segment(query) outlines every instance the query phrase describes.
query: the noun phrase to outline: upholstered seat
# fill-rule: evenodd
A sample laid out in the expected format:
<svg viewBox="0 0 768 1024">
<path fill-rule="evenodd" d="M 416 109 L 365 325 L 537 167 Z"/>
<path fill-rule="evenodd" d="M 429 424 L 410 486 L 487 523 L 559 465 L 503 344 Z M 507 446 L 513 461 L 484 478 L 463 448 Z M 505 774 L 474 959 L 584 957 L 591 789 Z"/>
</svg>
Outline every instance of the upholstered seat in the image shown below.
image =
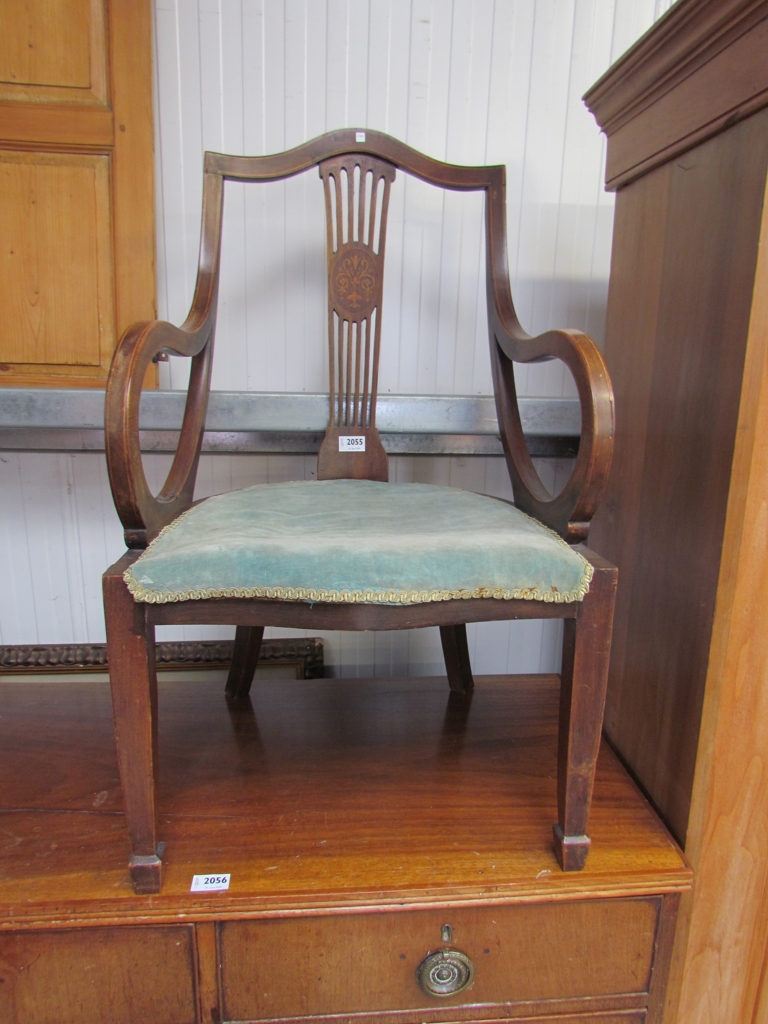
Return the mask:
<svg viewBox="0 0 768 1024">
<path fill-rule="evenodd" d="M 546 527 L 504 501 L 471 492 L 423 484 L 390 484 L 365 480 L 328 480 L 259 485 L 209 498 L 172 522 L 123 576 L 136 601 L 156 603 L 227 597 L 404 605 L 473 598 L 519 599 L 560 603 L 582 600 L 594 570 L 584 557 Z"/>
</svg>

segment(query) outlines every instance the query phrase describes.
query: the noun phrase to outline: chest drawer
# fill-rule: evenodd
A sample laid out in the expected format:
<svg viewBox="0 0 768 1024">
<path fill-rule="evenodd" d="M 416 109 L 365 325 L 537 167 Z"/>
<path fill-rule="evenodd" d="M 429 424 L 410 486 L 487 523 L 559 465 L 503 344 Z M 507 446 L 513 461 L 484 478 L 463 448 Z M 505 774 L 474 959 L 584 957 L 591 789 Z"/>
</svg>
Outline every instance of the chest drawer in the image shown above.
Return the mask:
<svg viewBox="0 0 768 1024">
<path fill-rule="evenodd" d="M 220 952 L 223 1017 L 227 1020 L 300 1017 L 307 1015 L 368 1013 L 501 1004 L 640 994 L 649 990 L 661 898 L 637 898 L 537 904 L 332 915 L 286 919 L 225 922 L 220 927 Z M 471 978 L 461 991 L 448 995 L 426 994 L 416 976 L 427 955 L 443 949 L 457 950 L 467 958 L 467 966 L 433 963 L 432 984 L 451 986 L 451 973 L 466 971 Z"/>
<path fill-rule="evenodd" d="M 56 931 L 32 931 L 0 934 L 0 1023 L 5 1024 L 106 1024 L 194 1024 L 197 1018 L 193 932 L 188 926 L 126 926 L 113 928 L 84 928 Z"/>
</svg>

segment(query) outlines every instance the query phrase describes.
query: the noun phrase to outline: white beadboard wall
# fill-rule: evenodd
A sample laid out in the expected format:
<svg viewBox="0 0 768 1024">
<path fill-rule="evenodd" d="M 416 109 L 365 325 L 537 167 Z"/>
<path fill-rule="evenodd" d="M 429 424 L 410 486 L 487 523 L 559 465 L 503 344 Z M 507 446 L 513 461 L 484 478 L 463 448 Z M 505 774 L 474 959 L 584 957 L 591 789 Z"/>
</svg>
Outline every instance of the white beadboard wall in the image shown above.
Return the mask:
<svg viewBox="0 0 768 1024">
<path fill-rule="evenodd" d="M 602 340 L 612 224 L 612 197 L 602 190 L 603 141 L 581 95 L 669 4 L 662 0 L 198 0 L 156 0 L 159 314 L 180 323 L 190 304 L 197 260 L 204 149 L 258 155 L 290 148 L 335 127 L 367 127 L 388 132 L 434 157 L 458 163 L 506 163 L 510 269 L 518 316 L 532 333 L 554 325 L 578 327 Z M 266 186 L 227 184 L 215 388 L 228 389 L 322 391 L 327 385 L 324 209 L 317 172 Z M 443 192 L 401 174 L 393 187 L 388 233 L 380 388 L 394 393 L 489 393 L 491 389 L 482 285 L 482 201 L 480 195 Z M 553 362 L 521 370 L 522 393 L 553 396 L 567 393 L 571 385 L 560 364 Z M 183 387 L 187 366 L 173 365 L 164 383 Z"/>
<path fill-rule="evenodd" d="M 366 127 L 387 132 L 437 158 L 459 163 L 506 163 L 510 270 L 519 317 L 532 333 L 554 326 L 577 326 L 602 341 L 613 208 L 602 187 L 603 142 L 580 97 L 590 84 L 672 4 L 662 0 L 155 0 L 158 292 L 160 316 L 180 323 L 189 305 L 196 267 L 204 149 L 255 155 L 287 149 L 334 127 Z M 214 387 L 222 389 L 321 391 L 327 387 L 322 186 L 316 173 L 268 186 L 227 185 L 220 308 Z M 483 301 L 481 201 L 477 195 L 442 193 L 400 174 L 393 188 L 388 236 L 380 388 L 395 393 L 487 393 L 491 390 Z M 99 574 L 123 550 L 102 456 L 1 452 L 0 457 L 0 533 L 7 575 L 0 596 L 0 643 L 78 643 L 104 640 Z M 336 674 L 423 674 L 443 671 L 437 629 L 403 633 L 326 635 L 326 661 Z M 558 666 L 558 624 L 535 622 L 481 624 L 468 629 L 475 672 L 552 671 Z M 203 456 L 197 496 L 253 483 L 312 477 L 315 459 L 299 457 Z M 501 459 L 393 458 L 391 478 L 432 482 L 511 496 Z M 547 396 L 571 394 L 571 380 L 557 363 L 522 369 L 521 394 Z M 165 638 L 210 638 L 232 634 L 218 628 L 164 629 Z M 187 368 L 180 359 L 163 366 L 162 386 L 185 387 Z M 569 466 L 549 461 L 540 463 L 543 478 L 554 490 L 561 486 Z M 149 479 L 160 485 L 170 459 L 156 455 L 145 459 Z"/>
</svg>

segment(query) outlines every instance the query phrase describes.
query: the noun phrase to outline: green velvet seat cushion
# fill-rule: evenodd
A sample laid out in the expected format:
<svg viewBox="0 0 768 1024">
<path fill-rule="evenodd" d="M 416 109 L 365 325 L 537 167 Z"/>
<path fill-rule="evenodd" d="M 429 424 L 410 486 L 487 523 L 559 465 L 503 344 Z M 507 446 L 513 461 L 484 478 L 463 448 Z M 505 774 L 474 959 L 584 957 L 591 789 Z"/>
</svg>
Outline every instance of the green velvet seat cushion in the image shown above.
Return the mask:
<svg viewBox="0 0 768 1024">
<path fill-rule="evenodd" d="M 525 599 L 559 603 L 581 600 L 588 588 L 593 569 L 583 557 L 552 532 L 507 503 L 467 491 L 430 485 L 385 483 L 362 480 L 329 480 L 260 485 L 209 498 L 191 509 L 166 528 L 124 575 L 135 600 L 152 603 L 223 597 L 262 598 L 323 602 L 412 604 L 461 598 Z"/>
</svg>

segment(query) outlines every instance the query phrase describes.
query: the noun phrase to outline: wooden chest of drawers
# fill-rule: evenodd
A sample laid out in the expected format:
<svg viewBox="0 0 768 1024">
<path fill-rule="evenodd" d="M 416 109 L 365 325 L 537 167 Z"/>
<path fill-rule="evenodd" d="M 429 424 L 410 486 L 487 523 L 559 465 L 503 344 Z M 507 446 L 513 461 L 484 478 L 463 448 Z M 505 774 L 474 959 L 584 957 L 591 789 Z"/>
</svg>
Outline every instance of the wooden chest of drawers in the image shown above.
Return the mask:
<svg viewBox="0 0 768 1024">
<path fill-rule="evenodd" d="M 253 694 L 253 708 L 232 712 L 209 683 L 167 684 L 161 697 L 162 817 L 169 848 L 167 879 L 160 897 L 135 897 L 124 873 L 126 839 L 110 731 L 108 690 L 101 684 L 0 684 L 0 733 L 3 831 L 0 840 L 0 1023 L 5 1024 L 191 1024 L 199 1022 L 319 1019 L 395 1022 L 521 1020 L 636 1024 L 659 1022 L 679 894 L 690 885 L 690 873 L 675 846 L 608 750 L 602 752 L 593 813 L 593 849 L 585 872 L 565 875 L 558 869 L 549 841 L 554 805 L 556 681 L 552 676 L 480 680 L 471 704 L 450 698 L 443 680 L 269 682 Z M 231 872 L 229 892 L 189 893 L 193 873 Z M 418 968 L 430 953 L 438 955 L 427 980 Z"/>
<path fill-rule="evenodd" d="M 644 995 L 649 991 L 661 899 L 602 900 L 517 906 L 457 907 L 383 914 L 271 921 L 225 922 L 220 931 L 222 995 L 225 1019 L 293 1018 L 318 1014 L 439 1010 L 464 1006 L 504 1008 L 505 1015 L 517 1004 Z M 416 969 L 428 952 L 453 946 L 468 956 L 474 968 L 472 981 L 464 991 L 452 996 L 425 996 L 417 981 Z M 441 942 L 442 928 L 451 928 L 451 941 Z"/>
</svg>

